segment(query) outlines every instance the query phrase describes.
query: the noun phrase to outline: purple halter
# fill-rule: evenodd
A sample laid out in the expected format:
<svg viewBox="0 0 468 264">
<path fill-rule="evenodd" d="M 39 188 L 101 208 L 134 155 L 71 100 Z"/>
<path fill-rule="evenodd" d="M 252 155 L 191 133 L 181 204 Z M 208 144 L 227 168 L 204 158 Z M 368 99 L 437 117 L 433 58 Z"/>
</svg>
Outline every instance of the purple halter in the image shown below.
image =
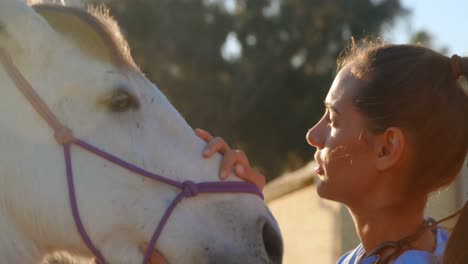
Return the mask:
<svg viewBox="0 0 468 264">
<path fill-rule="evenodd" d="M 70 203 L 74 220 L 78 231 L 84 242 L 96 258 L 96 262 L 102 264 L 106 263 L 105 259 L 88 235 L 82 223 L 79 213 L 74 184 L 73 175 L 71 153 L 71 146 L 76 145 L 100 157 L 139 175 L 173 186 L 181 190 L 167 208 L 151 238 L 144 256 L 143 264 L 148 263 L 149 259 L 162 230 L 176 206 L 182 199 L 193 197 L 201 193 L 249 193 L 254 194 L 263 199 L 262 193 L 255 185 L 245 182 L 209 182 L 195 183 L 190 181 L 186 181 L 182 183 L 153 173 L 127 162 L 84 141 L 74 137 L 72 131 L 65 126 L 61 124 L 58 120 L 24 77 L 15 66 L 7 53 L 0 47 L 0 58 L 5 70 L 14 82 L 17 87 L 35 109 L 54 131 L 54 136 L 57 142 L 63 146 Z"/>
</svg>

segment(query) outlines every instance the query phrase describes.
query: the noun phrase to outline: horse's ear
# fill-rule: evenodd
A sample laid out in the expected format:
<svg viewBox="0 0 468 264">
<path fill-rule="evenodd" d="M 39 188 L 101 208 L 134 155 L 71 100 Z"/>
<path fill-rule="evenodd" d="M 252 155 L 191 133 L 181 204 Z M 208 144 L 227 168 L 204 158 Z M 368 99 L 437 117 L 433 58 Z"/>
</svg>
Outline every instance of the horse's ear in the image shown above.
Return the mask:
<svg viewBox="0 0 468 264">
<path fill-rule="evenodd" d="M 117 51 L 113 50 L 114 41 L 110 40 L 111 36 L 97 18 L 87 12 L 77 8 L 60 6 L 58 5 L 34 5 L 33 7 L 49 24 L 59 35 L 68 40 L 80 50 L 83 54 L 99 60 L 105 63 L 114 63 Z"/>
<path fill-rule="evenodd" d="M 44 40 L 46 44 L 51 37 L 52 32 L 47 24 L 31 7 L 21 0 L 0 0 L 0 47 L 5 49 L 12 53 L 18 53 L 23 54 L 27 52 L 27 57 L 34 53 L 32 47 L 44 45 Z"/>
</svg>

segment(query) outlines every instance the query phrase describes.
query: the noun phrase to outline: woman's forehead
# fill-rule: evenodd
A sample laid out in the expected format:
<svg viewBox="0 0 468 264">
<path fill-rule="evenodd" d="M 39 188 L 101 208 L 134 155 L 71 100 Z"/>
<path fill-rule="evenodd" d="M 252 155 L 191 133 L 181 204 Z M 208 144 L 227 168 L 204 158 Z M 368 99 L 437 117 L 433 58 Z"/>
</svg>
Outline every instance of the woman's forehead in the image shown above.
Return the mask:
<svg viewBox="0 0 468 264">
<path fill-rule="evenodd" d="M 355 97 L 360 87 L 364 86 L 364 81 L 358 78 L 352 73 L 351 69 L 352 69 L 351 65 L 347 65 L 339 71 L 334 80 L 326 97 L 325 102 L 332 105 L 338 104 L 342 105 L 343 104 L 352 104 L 352 98 Z"/>
</svg>

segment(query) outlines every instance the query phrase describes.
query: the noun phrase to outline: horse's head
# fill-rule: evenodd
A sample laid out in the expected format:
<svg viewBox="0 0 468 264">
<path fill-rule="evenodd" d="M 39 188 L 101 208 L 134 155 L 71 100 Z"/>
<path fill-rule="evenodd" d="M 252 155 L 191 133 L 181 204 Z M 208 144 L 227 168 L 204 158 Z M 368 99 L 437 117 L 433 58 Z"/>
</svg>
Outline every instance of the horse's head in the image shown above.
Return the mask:
<svg viewBox="0 0 468 264">
<path fill-rule="evenodd" d="M 16 66 L 61 122 L 71 128 L 76 136 L 144 169 L 178 181 L 190 180 L 196 182 L 217 181 L 220 157 L 204 160 L 201 154 L 204 144 L 158 89 L 142 75 L 131 58 L 126 44 L 114 23 L 105 17 L 65 7 L 37 6 L 33 8 L 15 0 L 3 0 L 0 4 L 0 47 L 8 52 Z M 76 231 L 69 204 L 62 149 L 54 140 L 52 131 L 20 93 L 7 73 L 0 66 L 0 79 L 2 90 L 0 98 L 0 138 L 2 149 L 0 161 L 0 228 L 3 234 L 0 243 L 0 261 L 11 263 L 27 263 L 47 252 L 63 249 L 79 255 L 90 255 L 89 251 Z M 280 263 L 282 254 L 281 238 L 276 222 L 260 198 L 251 194 L 202 194 L 179 203 L 164 228 L 156 246 L 171 263 Z M 179 190 L 170 186 L 140 176 L 106 161 L 79 148 L 71 148 L 77 198 L 82 221 L 93 242 L 110 263 L 139 263 L 142 257 L 137 245 L 149 240 L 165 210 Z"/>
</svg>

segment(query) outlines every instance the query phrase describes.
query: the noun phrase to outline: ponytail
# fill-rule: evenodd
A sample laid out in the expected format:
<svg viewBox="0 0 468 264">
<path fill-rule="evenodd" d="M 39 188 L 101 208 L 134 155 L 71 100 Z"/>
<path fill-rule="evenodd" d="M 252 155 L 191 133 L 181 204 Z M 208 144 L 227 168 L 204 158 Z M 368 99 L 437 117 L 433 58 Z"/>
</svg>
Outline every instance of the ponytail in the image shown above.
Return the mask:
<svg viewBox="0 0 468 264">
<path fill-rule="evenodd" d="M 463 58 L 455 54 L 451 57 L 450 62 L 451 60 L 451 68 L 452 74 L 455 80 L 457 80 L 459 86 L 463 89 L 464 93 L 468 96 L 468 82 L 467 77 L 468 69 L 466 69 L 468 62 L 467 63 L 468 58 Z"/>
<path fill-rule="evenodd" d="M 444 255 L 443 264 L 464 264 L 468 263 L 468 244 L 466 241 L 468 237 L 468 202 L 465 202 L 464 208 L 462 210 L 457 223 L 452 231 L 451 236 L 447 244 Z"/>
</svg>

